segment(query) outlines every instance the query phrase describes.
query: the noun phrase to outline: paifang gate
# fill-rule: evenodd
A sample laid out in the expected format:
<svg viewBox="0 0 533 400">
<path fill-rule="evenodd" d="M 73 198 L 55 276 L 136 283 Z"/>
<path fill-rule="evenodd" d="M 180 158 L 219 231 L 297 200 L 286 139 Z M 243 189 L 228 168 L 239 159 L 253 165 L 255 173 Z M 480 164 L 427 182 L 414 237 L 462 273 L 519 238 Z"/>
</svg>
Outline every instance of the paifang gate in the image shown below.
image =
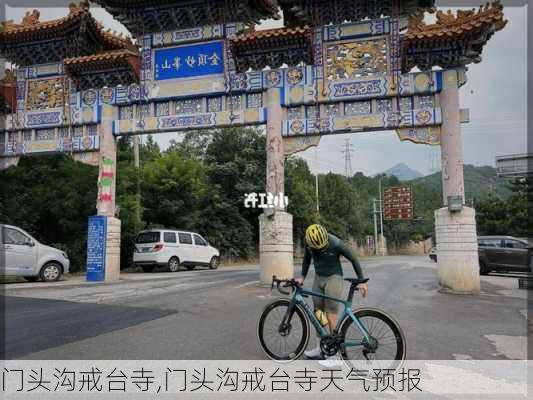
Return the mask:
<svg viewBox="0 0 533 400">
<path fill-rule="evenodd" d="M 257 0 L 185 0 L 96 0 L 131 32 L 137 43 L 105 31 L 89 12 L 89 3 L 71 4 L 67 17 L 41 23 L 38 10 L 27 14 L 22 23 L 3 22 L 0 32 L 0 54 L 17 66 L 1 83 L 5 106 L 1 124 L 0 158 L 3 168 L 15 163 L 21 154 L 67 151 L 79 160 L 100 165 L 97 215 L 107 217 L 104 252 L 106 282 L 119 278 L 120 221 L 115 218 L 116 136 L 245 125 L 265 125 L 267 138 L 267 172 L 266 191 L 276 195 L 284 193 L 284 156 L 317 144 L 320 136 L 338 133 L 395 130 L 400 139 L 442 147 L 443 207 L 435 211 L 440 285 L 459 293 L 479 293 L 479 273 L 474 210 L 464 206 L 464 194 L 459 89 L 466 81 L 466 65 L 481 61 L 481 51 L 492 35 L 506 25 L 501 4 L 491 3 L 479 9 L 454 13 L 437 11 L 435 24 L 424 23 L 425 12 L 433 12 L 434 1 L 428 0 Z M 293 269 L 292 216 L 281 207 L 260 216 L 260 245 L 261 281 L 270 283 L 272 275 L 292 277 Z M 283 10 L 283 28 L 256 31 L 253 25 L 260 19 L 279 18 Z"/>
</svg>

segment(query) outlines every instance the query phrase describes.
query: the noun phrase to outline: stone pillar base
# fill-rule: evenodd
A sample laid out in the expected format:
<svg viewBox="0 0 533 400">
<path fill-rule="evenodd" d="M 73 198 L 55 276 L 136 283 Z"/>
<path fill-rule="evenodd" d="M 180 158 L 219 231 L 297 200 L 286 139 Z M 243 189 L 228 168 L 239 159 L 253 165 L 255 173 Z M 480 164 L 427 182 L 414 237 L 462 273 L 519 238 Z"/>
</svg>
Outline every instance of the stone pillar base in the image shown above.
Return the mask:
<svg viewBox="0 0 533 400">
<path fill-rule="evenodd" d="M 294 277 L 293 242 L 293 224 L 292 215 L 281 211 L 277 211 L 269 217 L 262 213 L 259 217 L 260 235 L 260 278 L 261 284 L 270 285 L 272 281 L 272 277 L 275 276 L 281 279 L 290 279 Z"/>
<path fill-rule="evenodd" d="M 457 294 L 480 294 L 480 281 L 475 212 L 472 208 L 463 207 L 462 211 L 452 213 L 446 208 L 442 208 L 435 211 L 438 271 L 439 283 L 444 291 Z"/>
<path fill-rule="evenodd" d="M 112 217 L 107 217 L 106 257 L 105 266 L 105 282 L 114 282 L 119 280 L 120 276 L 120 259 L 121 237 L 121 222 L 119 219 Z"/>
</svg>

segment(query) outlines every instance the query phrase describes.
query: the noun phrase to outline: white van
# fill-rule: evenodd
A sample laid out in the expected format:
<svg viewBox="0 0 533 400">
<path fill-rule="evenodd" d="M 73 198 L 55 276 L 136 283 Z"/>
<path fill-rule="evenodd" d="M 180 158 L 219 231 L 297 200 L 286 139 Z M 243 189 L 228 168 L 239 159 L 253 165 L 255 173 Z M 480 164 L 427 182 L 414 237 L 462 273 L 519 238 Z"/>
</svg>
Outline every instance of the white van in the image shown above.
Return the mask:
<svg viewBox="0 0 533 400">
<path fill-rule="evenodd" d="M 70 262 L 66 253 L 59 249 L 44 245 L 38 241 L 25 231 L 20 228 L 13 226 L 0 224 L 0 275 L 9 276 L 20 276 L 29 281 L 35 281 L 39 279 L 46 281 L 56 281 L 65 273 L 69 273 Z"/>
<path fill-rule="evenodd" d="M 218 268 L 219 262 L 219 251 L 208 243 L 203 237 L 196 233 L 192 232 L 162 229 L 155 229 L 140 232 L 136 239 L 133 261 L 135 265 L 140 265 L 145 272 L 151 272 L 155 266 L 166 266 L 171 272 L 175 272 L 179 269 L 179 265 L 191 270 L 196 266 L 207 266 L 212 269 Z"/>
</svg>

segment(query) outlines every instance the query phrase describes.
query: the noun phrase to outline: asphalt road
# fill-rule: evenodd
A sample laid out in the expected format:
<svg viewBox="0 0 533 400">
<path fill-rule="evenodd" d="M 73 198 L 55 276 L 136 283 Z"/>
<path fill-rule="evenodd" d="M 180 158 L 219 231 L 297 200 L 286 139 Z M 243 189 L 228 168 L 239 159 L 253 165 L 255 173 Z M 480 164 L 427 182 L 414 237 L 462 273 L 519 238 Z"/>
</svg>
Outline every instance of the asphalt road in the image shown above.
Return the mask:
<svg viewBox="0 0 533 400">
<path fill-rule="evenodd" d="M 34 283 L 8 284 L 3 287 L 6 305 L 6 358 L 53 359 L 264 359 L 256 335 L 257 319 L 264 306 L 279 294 L 260 286 L 258 265 L 207 270 L 181 271 L 176 273 L 124 274 L 121 282 L 107 285 L 82 282 L 82 278 L 52 284 Z M 365 259 L 362 263 L 368 277 L 370 293 L 367 299 L 356 298 L 354 306 L 378 307 L 394 315 L 399 321 L 407 336 L 407 356 L 411 359 L 509 359 L 526 357 L 527 315 L 527 291 L 519 290 L 516 278 L 490 276 L 482 278 L 482 294 L 478 296 L 458 296 L 438 292 L 436 265 L 425 257 L 401 256 Z M 344 265 L 345 276 L 353 276 L 350 265 Z"/>
</svg>

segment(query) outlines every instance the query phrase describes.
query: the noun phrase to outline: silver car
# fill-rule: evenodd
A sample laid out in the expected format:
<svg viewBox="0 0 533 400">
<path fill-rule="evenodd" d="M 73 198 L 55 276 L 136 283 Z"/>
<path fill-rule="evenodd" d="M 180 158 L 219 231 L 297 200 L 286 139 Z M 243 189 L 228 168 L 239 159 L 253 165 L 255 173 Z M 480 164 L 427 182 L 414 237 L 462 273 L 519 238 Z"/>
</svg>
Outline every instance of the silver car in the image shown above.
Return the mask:
<svg viewBox="0 0 533 400">
<path fill-rule="evenodd" d="M 70 262 L 66 253 L 59 249 L 42 244 L 21 228 L 9 225 L 4 225 L 0 224 L 0 275 L 9 276 L 19 276 L 24 278 L 29 281 L 35 281 L 39 279 L 46 281 L 57 281 L 64 273 L 68 273 L 70 266 Z"/>
</svg>

